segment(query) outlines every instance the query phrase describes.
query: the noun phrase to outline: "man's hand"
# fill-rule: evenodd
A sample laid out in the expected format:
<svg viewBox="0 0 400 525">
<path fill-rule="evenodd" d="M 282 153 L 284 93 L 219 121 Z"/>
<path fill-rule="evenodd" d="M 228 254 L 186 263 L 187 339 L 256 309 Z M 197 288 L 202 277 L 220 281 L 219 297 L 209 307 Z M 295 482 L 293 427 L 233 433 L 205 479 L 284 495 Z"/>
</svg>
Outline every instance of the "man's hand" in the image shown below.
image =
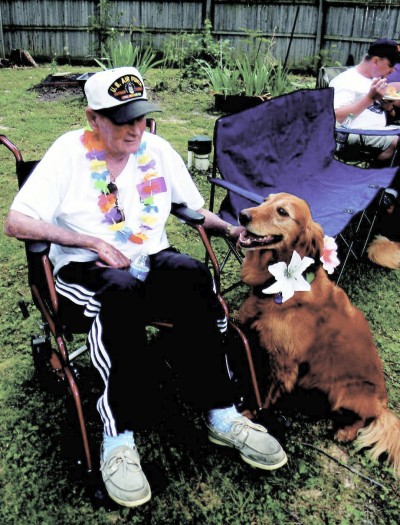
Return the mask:
<svg viewBox="0 0 400 525">
<path fill-rule="evenodd" d="M 387 82 L 386 78 L 374 78 L 371 84 L 371 86 L 368 95 L 370 98 L 377 99 L 382 99 L 382 97 L 386 94 L 387 86 Z"/>
<path fill-rule="evenodd" d="M 98 254 L 100 260 L 96 263 L 98 266 L 105 267 L 107 266 L 117 268 L 125 268 L 129 266 L 131 261 L 125 255 L 112 245 L 102 240 L 98 239 L 96 243 L 95 250 Z"/>
</svg>

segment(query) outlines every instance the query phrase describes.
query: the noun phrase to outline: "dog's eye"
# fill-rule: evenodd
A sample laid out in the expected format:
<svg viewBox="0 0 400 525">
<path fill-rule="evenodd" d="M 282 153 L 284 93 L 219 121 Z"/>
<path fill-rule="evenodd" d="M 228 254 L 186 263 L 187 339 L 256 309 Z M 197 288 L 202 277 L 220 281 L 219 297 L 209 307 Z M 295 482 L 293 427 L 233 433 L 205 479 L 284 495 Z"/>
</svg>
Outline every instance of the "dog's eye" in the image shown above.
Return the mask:
<svg viewBox="0 0 400 525">
<path fill-rule="evenodd" d="M 288 216 L 288 212 L 283 208 L 282 209 L 281 207 L 277 209 L 278 214 L 282 216 Z"/>
</svg>

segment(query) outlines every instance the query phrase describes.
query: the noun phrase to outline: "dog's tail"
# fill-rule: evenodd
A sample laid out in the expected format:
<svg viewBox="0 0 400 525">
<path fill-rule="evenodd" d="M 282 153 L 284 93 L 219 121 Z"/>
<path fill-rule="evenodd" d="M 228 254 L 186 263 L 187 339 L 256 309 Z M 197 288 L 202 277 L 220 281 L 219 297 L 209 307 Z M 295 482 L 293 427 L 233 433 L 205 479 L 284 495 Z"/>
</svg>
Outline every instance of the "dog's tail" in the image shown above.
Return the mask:
<svg viewBox="0 0 400 525">
<path fill-rule="evenodd" d="M 400 269 L 400 243 L 391 240 L 386 237 L 379 235 L 377 235 L 367 248 L 367 254 L 369 259 L 376 264 L 389 269 Z"/>
<path fill-rule="evenodd" d="M 369 454 L 373 460 L 377 461 L 383 453 L 386 455 L 388 464 L 393 468 L 393 473 L 396 478 L 400 478 L 400 419 L 386 407 L 385 407 L 379 417 L 374 420 L 370 425 L 361 429 L 355 442 L 356 450 L 360 450 L 367 447 L 370 448 Z"/>
</svg>

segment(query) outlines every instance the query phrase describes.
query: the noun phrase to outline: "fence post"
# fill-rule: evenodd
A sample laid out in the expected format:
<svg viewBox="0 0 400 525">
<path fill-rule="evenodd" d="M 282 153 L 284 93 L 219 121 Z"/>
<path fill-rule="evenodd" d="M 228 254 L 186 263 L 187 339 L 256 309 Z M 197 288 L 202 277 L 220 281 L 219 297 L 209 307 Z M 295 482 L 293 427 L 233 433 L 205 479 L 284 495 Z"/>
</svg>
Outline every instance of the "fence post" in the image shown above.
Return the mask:
<svg viewBox="0 0 400 525">
<path fill-rule="evenodd" d="M 5 54 L 4 39 L 3 28 L 2 15 L 1 4 L 0 6 L 0 34 L 1 48 L 2 58 L 5 59 Z"/>
<path fill-rule="evenodd" d="M 319 0 L 318 13 L 316 33 L 316 37 L 314 53 L 315 56 L 320 56 L 321 50 L 324 21 L 324 0 Z M 318 60 L 317 72 L 321 66 L 320 60 Z"/>
</svg>

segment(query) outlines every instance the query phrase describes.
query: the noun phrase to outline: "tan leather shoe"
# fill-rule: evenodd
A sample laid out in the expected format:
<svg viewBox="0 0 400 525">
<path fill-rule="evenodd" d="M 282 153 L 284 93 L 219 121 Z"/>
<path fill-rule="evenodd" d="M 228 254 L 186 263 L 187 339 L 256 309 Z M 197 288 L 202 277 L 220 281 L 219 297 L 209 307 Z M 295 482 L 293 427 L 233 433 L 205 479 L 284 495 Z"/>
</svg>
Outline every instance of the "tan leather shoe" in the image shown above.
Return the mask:
<svg viewBox="0 0 400 525">
<path fill-rule="evenodd" d="M 121 505 L 129 507 L 139 506 L 150 500 L 151 496 L 151 492 L 149 484 L 142 470 L 138 453 L 136 447 L 133 448 L 123 445 L 112 450 L 105 459 L 101 458 L 101 470 L 104 483 L 110 498 Z"/>
</svg>

